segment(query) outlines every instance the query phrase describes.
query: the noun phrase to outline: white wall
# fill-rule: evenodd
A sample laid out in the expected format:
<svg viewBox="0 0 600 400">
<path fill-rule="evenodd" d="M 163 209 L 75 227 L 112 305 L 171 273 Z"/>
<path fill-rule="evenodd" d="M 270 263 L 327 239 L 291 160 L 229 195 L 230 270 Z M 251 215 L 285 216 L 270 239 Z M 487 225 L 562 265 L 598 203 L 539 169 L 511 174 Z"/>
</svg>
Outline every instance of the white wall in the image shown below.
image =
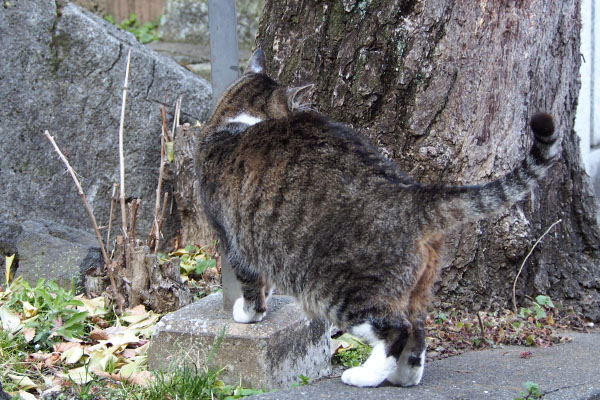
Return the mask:
<svg viewBox="0 0 600 400">
<path fill-rule="evenodd" d="M 597 195 L 600 195 L 600 93 L 600 2 L 596 0 L 582 0 L 581 10 L 582 20 L 581 43 L 581 52 L 585 61 L 582 60 L 582 65 L 580 70 L 581 78 L 581 86 L 575 124 L 575 129 L 581 139 L 581 151 L 587 173 L 591 176 Z"/>
</svg>

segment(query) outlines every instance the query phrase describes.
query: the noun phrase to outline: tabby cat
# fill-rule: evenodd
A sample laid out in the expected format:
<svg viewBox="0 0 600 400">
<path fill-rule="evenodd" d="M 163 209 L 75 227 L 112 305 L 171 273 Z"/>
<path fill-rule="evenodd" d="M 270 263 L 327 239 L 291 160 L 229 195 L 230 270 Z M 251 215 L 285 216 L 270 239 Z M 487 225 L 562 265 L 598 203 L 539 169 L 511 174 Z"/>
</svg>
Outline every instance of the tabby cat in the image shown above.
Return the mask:
<svg viewBox="0 0 600 400">
<path fill-rule="evenodd" d="M 236 322 L 249 323 L 260 321 L 266 314 L 269 288 L 276 287 L 279 292 L 296 298 L 308 316 L 326 318 L 338 327 L 363 337 L 372 345 L 372 353 L 364 365 L 346 370 L 341 377 L 344 383 L 357 386 L 377 386 L 386 379 L 393 384 L 407 386 L 419 384 L 423 373 L 425 356 L 424 316 L 431 286 L 438 273 L 442 234 L 453 227 L 491 215 L 522 199 L 551 165 L 558 152 L 559 135 L 555 134 L 552 118 L 544 113 L 534 114 L 530 123 L 535 139 L 532 149 L 520 165 L 504 177 L 486 184 L 471 186 L 423 185 L 412 181 L 363 137 L 347 126 L 333 121 L 307 107 L 301 100 L 309 87 L 286 89 L 266 75 L 264 54 L 259 48 L 254 54 L 244 74 L 226 90 L 200 135 L 195 156 L 201 204 L 242 287 L 243 296 L 234 303 L 233 317 Z"/>
</svg>

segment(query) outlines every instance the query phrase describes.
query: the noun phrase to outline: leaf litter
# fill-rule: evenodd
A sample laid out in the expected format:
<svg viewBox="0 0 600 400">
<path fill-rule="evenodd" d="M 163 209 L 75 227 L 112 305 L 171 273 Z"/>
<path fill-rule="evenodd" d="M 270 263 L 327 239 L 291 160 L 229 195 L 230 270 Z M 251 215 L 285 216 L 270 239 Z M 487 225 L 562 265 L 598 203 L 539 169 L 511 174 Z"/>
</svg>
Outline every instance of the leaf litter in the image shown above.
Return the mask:
<svg viewBox="0 0 600 400">
<path fill-rule="evenodd" d="M 0 375 L 3 381 L 12 383 L 13 395 L 24 399 L 50 396 L 74 385 L 83 385 L 98 379 L 116 387 L 123 383 L 143 386 L 148 385 L 154 376 L 147 368 L 147 351 L 152 330 L 161 316 L 141 305 L 124 310 L 122 315 L 118 315 L 106 305 L 104 297 L 87 298 L 83 295 L 74 296 L 73 291 L 60 288 L 54 282 L 41 280 L 33 287 L 19 277 L 11 281 L 6 271 L 4 285 L 0 285 L 0 340 L 4 334 L 6 340 L 22 342 L 25 349 L 31 349 L 30 353 L 4 360 L 5 354 L 0 354 Z M 166 260 L 176 257 L 182 258 L 180 271 L 182 279 L 195 288 L 198 298 L 219 289 L 220 267 L 214 259 L 214 250 L 209 253 L 196 246 L 189 246 L 159 257 Z M 7 258 L 5 271 L 9 270 L 12 259 Z"/>
</svg>

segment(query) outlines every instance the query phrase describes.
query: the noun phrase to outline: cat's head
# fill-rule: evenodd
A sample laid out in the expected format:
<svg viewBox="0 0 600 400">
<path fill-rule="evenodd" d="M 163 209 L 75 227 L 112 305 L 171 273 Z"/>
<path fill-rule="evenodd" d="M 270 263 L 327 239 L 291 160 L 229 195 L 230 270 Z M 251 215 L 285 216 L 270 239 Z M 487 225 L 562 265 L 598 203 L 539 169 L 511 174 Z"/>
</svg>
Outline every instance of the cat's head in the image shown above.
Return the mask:
<svg viewBox="0 0 600 400">
<path fill-rule="evenodd" d="M 267 76 L 264 52 L 260 49 L 256 49 L 242 76 L 228 87 L 216 104 L 215 109 L 206 125 L 208 127 L 217 127 L 224 126 L 229 123 L 236 122 L 252 125 L 268 119 L 284 118 L 296 111 L 302 111 L 310 109 L 309 105 L 306 101 L 306 94 L 312 89 L 313 85 L 290 88 L 281 87 L 276 81 Z"/>
</svg>

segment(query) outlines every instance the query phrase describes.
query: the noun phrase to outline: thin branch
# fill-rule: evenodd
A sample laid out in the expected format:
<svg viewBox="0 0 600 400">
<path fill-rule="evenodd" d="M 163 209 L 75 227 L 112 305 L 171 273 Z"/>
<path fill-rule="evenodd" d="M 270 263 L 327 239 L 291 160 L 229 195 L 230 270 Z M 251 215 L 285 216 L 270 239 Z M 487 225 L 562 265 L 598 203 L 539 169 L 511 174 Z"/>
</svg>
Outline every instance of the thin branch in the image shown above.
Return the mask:
<svg viewBox="0 0 600 400">
<path fill-rule="evenodd" d="M 173 124 L 171 133 L 171 137 L 168 139 L 171 141 L 175 140 L 174 139 L 176 128 L 180 126 L 180 115 L 183 96 L 180 96 L 176 104 L 175 116 Z"/>
<path fill-rule="evenodd" d="M 121 209 L 122 229 L 122 233 L 127 240 L 127 217 L 125 199 L 125 168 L 123 144 L 126 102 L 128 86 L 131 55 L 131 50 L 129 50 L 128 55 L 125 77 L 123 89 L 121 114 L 119 132 L 119 150 L 120 172 L 120 201 Z"/>
<path fill-rule="evenodd" d="M 486 336 L 484 326 L 479 311 L 477 311 L 477 316 L 481 332 L 482 340 L 482 345 L 486 340 Z"/>
<path fill-rule="evenodd" d="M 155 257 L 158 253 L 160 234 L 164 220 L 165 216 L 165 212 L 167 207 L 167 203 L 169 195 L 166 191 L 164 194 L 164 199 L 162 208 L 161 215 L 158 225 L 158 230 L 159 234 L 156 238 L 156 240 L 154 250 Z"/>
<path fill-rule="evenodd" d="M 518 279 L 523 269 L 525 264 L 535 248 L 541 241 L 549 232 L 553 227 L 562 222 L 561 218 L 550 225 L 546 230 L 536 241 L 526 256 L 521 265 L 513 283 L 512 294 L 512 299 L 514 312 L 517 313 L 516 294 L 516 287 Z"/>
<path fill-rule="evenodd" d="M 113 217 L 115 204 L 117 201 L 116 193 L 117 195 L 118 184 L 114 182 L 111 198 L 109 217 L 106 242 L 107 251 L 109 254 L 110 250 L 110 237 L 112 226 Z"/>
<path fill-rule="evenodd" d="M 67 159 L 61 151 L 52 137 L 47 130 L 43 133 L 51 143 L 61 159 L 66 166 L 74 181 L 79 195 L 82 199 L 86 210 L 92 222 L 93 227 L 96 235 L 105 264 L 108 265 L 110 261 L 100 234 L 98 226 L 95 218 L 87 201 L 87 199 L 83 191 L 75 172 L 69 163 Z"/>
<path fill-rule="evenodd" d="M 158 244 L 160 239 L 161 233 L 162 222 L 164 218 L 165 209 L 163 205 L 161 220 L 159 220 L 159 213 L 161 213 L 161 194 L 165 162 L 166 142 L 172 142 L 174 138 L 174 133 L 179 124 L 181 106 L 183 97 L 181 95 L 176 104 L 175 115 L 171 136 L 166 128 L 166 107 L 163 106 L 160 108 L 162 124 L 161 137 L 161 156 L 160 160 L 158 184 L 157 183 L 155 209 L 153 225 L 147 242 L 149 247 L 156 254 L 158 250 Z M 166 206 L 166 195 L 164 202 Z"/>
<path fill-rule="evenodd" d="M 141 199 L 133 199 L 129 204 L 129 215 L 130 219 L 129 224 L 129 236 L 131 243 L 135 245 L 136 241 L 135 236 L 135 228 L 136 226 L 138 209 L 141 202 Z"/>
<path fill-rule="evenodd" d="M 47 130 L 44 133 L 47 138 L 52 144 L 54 148 L 66 166 L 72 177 L 77 188 L 78 192 L 84 203 L 84 206 L 92 222 L 94 229 L 106 267 L 111 285 L 114 293 L 117 293 L 115 281 L 114 279 L 112 266 L 108 254 L 102 241 L 98 226 L 95 218 L 90 208 L 85 195 L 74 171 L 66 158 L 60 150 L 52 137 Z M 122 309 L 122 305 L 118 301 L 120 309 Z"/>
<path fill-rule="evenodd" d="M 158 239 L 160 235 L 159 228 L 159 217 L 161 201 L 161 195 L 165 157 L 165 141 L 167 133 L 166 124 L 166 107 L 161 105 L 160 110 L 162 123 L 161 136 L 160 160 L 158 181 L 156 191 L 156 196 L 154 218 L 152 228 L 148 240 L 148 246 L 150 250 L 154 250 L 157 246 Z"/>
</svg>

